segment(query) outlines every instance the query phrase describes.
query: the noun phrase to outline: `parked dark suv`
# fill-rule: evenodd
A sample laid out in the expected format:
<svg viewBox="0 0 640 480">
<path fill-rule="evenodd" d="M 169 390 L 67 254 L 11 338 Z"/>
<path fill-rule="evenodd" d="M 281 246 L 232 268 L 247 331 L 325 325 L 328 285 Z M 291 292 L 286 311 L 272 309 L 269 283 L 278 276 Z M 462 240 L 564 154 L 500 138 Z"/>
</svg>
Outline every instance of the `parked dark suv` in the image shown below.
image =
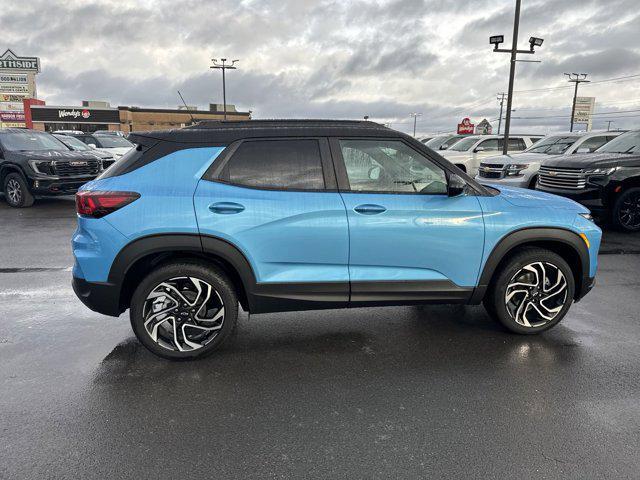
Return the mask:
<svg viewBox="0 0 640 480">
<path fill-rule="evenodd" d="M 416 139 L 371 122 L 325 121 L 253 121 L 245 122 L 217 122 L 174 131 L 130 134 L 137 147 L 77 193 L 78 227 L 72 239 L 74 257 L 73 282 L 75 293 L 89 308 L 116 317 L 129 308 L 134 332 L 145 346 L 158 355 L 173 358 L 197 357 L 217 349 L 235 328 L 239 304 L 252 314 L 297 310 L 430 303 L 484 303 L 489 313 L 512 331 L 524 334 L 539 333 L 558 324 L 573 302 L 584 296 L 594 284 L 601 233 L 584 207 L 560 197 L 523 189 L 483 187 Z"/>
<path fill-rule="evenodd" d="M 600 210 L 607 214 L 615 227 L 623 231 L 632 232 L 640 232 L 640 130 L 625 133 L 612 140 L 590 154 L 575 154 L 568 157 L 563 156 L 551 157 L 542 163 L 536 188 L 543 191 L 567 197 L 584 204 L 595 211 Z"/>
<path fill-rule="evenodd" d="M 64 144 L 50 134 L 29 129 L 0 129 L 0 180 L 7 203 L 13 207 L 28 207 L 33 204 L 35 195 L 58 195 L 75 193 L 81 185 L 95 178 L 101 172 L 101 162 L 95 155 L 88 152 L 72 151 Z"/>
</svg>

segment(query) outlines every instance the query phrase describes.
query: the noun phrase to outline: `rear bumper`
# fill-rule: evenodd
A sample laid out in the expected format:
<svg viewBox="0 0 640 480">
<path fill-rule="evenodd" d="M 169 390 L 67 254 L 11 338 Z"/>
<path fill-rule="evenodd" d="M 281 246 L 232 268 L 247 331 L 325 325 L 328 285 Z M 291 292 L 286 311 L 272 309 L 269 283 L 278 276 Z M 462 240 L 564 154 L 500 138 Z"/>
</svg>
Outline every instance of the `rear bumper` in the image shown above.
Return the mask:
<svg viewBox="0 0 640 480">
<path fill-rule="evenodd" d="M 124 311 L 120 308 L 119 295 L 120 292 L 118 286 L 110 283 L 89 282 L 84 279 L 73 276 L 72 285 L 74 291 L 77 296 L 89 309 L 102 314 L 117 317 Z"/>
</svg>

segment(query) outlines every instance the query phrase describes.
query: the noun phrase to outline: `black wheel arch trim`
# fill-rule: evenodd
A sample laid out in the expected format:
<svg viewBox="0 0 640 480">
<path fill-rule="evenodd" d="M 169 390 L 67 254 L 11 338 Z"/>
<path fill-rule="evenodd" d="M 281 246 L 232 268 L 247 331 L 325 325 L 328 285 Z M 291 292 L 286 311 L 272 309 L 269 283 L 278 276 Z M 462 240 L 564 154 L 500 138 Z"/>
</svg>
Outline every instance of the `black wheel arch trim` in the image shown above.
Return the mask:
<svg viewBox="0 0 640 480">
<path fill-rule="evenodd" d="M 585 290 L 592 282 L 589 276 L 590 268 L 590 261 L 589 252 L 582 238 L 574 231 L 560 227 L 525 227 L 506 234 L 497 242 L 487 259 L 480 275 L 479 280 L 469 303 L 476 304 L 481 302 L 489 286 L 491 280 L 498 266 L 505 256 L 515 248 L 526 244 L 538 242 L 557 242 L 571 247 L 579 257 L 582 271 L 580 281 L 576 286 L 575 300 L 577 300 L 586 294 Z"/>
</svg>

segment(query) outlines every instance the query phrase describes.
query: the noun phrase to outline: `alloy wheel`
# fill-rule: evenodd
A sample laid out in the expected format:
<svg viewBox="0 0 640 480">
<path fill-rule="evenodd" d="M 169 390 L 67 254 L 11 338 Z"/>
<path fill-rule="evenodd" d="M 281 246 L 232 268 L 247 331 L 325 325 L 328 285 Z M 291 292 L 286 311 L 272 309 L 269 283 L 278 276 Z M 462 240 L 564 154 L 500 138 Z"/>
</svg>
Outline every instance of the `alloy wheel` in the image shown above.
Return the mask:
<svg viewBox="0 0 640 480">
<path fill-rule="evenodd" d="M 224 323 L 224 316 L 225 312 L 224 303 L 219 293 L 208 283 L 201 279 L 194 277 L 174 277 L 159 284 L 150 291 L 145 300 L 143 308 L 144 329 L 151 339 L 158 345 L 169 350 L 181 352 L 187 352 L 199 349 L 210 343 L 218 334 Z"/>
<path fill-rule="evenodd" d="M 549 262 L 534 262 L 523 267 L 515 273 L 507 286 L 505 294 L 505 305 L 508 313 L 517 323 L 525 327 L 539 327 L 552 321 L 560 312 L 566 303 L 568 295 L 568 285 L 565 276 L 557 266 Z"/>
<path fill-rule="evenodd" d="M 6 188 L 6 194 L 8 198 L 12 204 L 19 204 L 22 198 L 22 190 L 19 182 L 12 177 L 7 183 Z"/>
<path fill-rule="evenodd" d="M 632 193 L 626 197 L 619 210 L 619 220 L 621 225 L 628 229 L 633 230 L 640 228 L 640 192 L 636 193 Z"/>
</svg>

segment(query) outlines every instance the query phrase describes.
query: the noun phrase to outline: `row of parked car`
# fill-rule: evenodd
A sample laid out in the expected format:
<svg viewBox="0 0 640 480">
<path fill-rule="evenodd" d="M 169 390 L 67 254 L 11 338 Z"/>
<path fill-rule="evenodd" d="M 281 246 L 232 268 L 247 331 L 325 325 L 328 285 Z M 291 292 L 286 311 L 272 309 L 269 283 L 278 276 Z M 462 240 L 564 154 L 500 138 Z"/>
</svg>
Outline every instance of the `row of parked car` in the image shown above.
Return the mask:
<svg viewBox="0 0 640 480">
<path fill-rule="evenodd" d="M 59 131 L 50 133 L 17 128 L 0 129 L 0 180 L 7 203 L 13 207 L 28 207 L 32 205 L 36 196 L 61 195 L 75 193 L 81 185 L 93 179 L 129 151 L 134 145 L 122 136 L 114 133 L 89 133 L 78 131 Z"/>
<path fill-rule="evenodd" d="M 496 155 L 503 148 L 503 137 L 495 135 L 469 135 L 445 134 L 422 140 L 426 145 L 439 153 L 481 183 L 512 186 L 540 190 L 570 198 L 585 205 L 595 212 L 604 214 L 620 230 L 632 232 L 640 231 L 640 131 L 604 131 L 584 133 L 558 133 L 541 138 L 533 135 L 512 135 L 509 139 L 509 155 Z"/>
</svg>

